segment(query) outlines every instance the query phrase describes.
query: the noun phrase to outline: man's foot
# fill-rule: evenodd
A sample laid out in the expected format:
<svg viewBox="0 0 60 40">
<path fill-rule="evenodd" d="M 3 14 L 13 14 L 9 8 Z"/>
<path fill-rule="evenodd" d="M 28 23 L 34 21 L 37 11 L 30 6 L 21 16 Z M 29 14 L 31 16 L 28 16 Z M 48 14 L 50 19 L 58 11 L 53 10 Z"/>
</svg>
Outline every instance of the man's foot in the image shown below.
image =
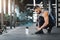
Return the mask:
<svg viewBox="0 0 60 40">
<path fill-rule="evenodd" d="M 35 32 L 35 34 L 44 34 L 42 30 L 40 31 Z"/>
<path fill-rule="evenodd" d="M 48 33 L 50 34 L 51 33 L 51 29 L 48 29 Z"/>
</svg>

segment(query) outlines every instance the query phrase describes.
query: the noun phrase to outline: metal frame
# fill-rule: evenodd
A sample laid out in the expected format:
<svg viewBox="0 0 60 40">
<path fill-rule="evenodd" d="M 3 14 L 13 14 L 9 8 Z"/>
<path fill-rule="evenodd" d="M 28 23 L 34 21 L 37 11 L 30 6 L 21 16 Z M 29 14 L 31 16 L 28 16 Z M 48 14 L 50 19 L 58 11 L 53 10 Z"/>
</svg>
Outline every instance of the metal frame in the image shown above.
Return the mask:
<svg viewBox="0 0 60 40">
<path fill-rule="evenodd" d="M 56 6 L 56 28 L 58 25 L 58 16 L 57 18 L 58 14 L 58 2 L 57 4 L 58 0 L 55 0 Z"/>
</svg>

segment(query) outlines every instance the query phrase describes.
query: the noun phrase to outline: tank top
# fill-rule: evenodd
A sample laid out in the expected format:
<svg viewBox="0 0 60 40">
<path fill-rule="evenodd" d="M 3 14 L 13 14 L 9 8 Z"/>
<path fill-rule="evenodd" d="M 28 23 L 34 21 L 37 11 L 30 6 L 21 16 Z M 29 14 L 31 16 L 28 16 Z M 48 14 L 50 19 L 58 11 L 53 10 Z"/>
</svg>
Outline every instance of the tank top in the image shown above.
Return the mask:
<svg viewBox="0 0 60 40">
<path fill-rule="evenodd" d="M 44 24 L 45 21 L 44 20 L 43 13 L 45 12 L 43 11 L 38 15 L 37 19 L 38 17 L 38 23 L 40 27 Z"/>
</svg>

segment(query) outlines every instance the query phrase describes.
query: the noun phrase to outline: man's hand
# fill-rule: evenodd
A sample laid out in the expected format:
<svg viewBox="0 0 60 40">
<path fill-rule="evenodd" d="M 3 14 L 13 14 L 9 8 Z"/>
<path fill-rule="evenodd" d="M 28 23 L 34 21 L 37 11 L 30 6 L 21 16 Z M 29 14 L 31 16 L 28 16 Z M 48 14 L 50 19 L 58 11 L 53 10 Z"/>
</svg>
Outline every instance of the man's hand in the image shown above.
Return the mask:
<svg viewBox="0 0 60 40">
<path fill-rule="evenodd" d="M 39 27 L 36 27 L 36 29 L 37 31 Z"/>
<path fill-rule="evenodd" d="M 38 31 L 42 30 L 40 29 L 42 28 L 38 28 Z"/>
<path fill-rule="evenodd" d="M 36 26 L 37 31 L 41 30 L 43 28 L 37 27 Z"/>
</svg>

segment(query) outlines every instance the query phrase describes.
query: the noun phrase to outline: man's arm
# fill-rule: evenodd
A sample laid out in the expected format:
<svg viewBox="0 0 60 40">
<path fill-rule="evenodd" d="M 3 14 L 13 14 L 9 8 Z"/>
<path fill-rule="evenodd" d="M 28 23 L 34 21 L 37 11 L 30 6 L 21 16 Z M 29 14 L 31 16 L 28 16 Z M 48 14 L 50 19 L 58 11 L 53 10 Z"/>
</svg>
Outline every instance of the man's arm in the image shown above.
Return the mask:
<svg viewBox="0 0 60 40">
<path fill-rule="evenodd" d="M 44 24 L 37 30 L 40 30 L 47 26 L 49 24 L 49 20 L 48 13 L 46 10 L 43 15 L 44 17 L 44 22 L 45 20 Z"/>
</svg>

